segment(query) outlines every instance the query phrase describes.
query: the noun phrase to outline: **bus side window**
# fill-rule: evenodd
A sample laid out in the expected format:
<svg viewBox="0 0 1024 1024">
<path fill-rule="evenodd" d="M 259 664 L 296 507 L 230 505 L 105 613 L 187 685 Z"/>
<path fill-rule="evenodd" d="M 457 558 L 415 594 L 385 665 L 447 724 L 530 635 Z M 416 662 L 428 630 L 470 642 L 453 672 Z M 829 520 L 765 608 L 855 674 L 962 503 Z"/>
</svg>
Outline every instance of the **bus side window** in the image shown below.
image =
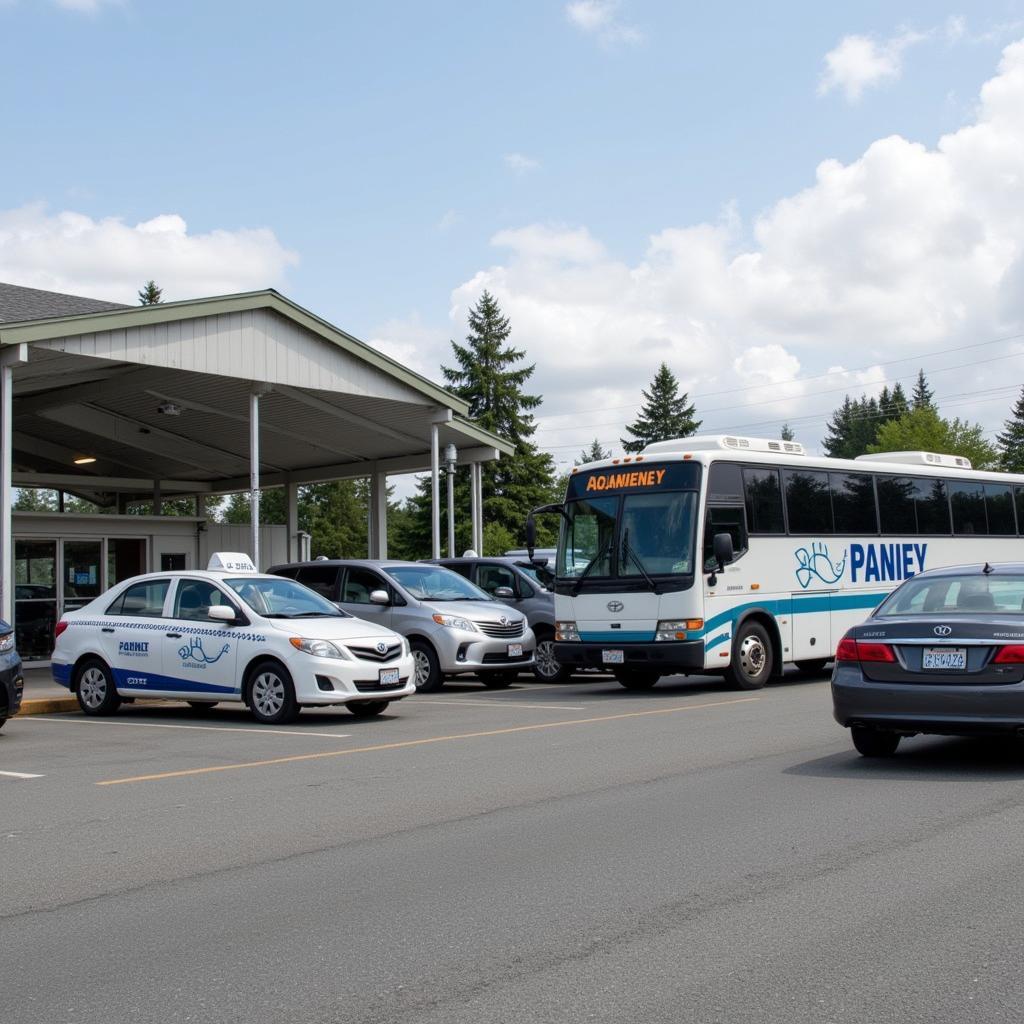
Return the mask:
<svg viewBox="0 0 1024 1024">
<path fill-rule="evenodd" d="M 732 506 L 728 507 L 708 507 L 706 518 L 703 549 L 704 572 L 709 572 L 717 568 L 713 553 L 713 538 L 716 533 L 729 533 L 732 539 L 734 554 L 737 558 L 748 549 L 748 545 L 745 512 L 742 506 Z"/>
</svg>

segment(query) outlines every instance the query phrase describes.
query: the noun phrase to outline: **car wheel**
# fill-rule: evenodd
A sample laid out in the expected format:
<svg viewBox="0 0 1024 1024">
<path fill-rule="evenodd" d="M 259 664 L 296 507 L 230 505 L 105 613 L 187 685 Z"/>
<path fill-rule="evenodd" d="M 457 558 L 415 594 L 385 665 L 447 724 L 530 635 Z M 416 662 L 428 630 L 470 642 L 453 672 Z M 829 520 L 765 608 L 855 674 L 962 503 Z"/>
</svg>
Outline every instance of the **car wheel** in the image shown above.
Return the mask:
<svg viewBox="0 0 1024 1024">
<path fill-rule="evenodd" d="M 651 669 L 629 668 L 619 668 L 614 671 L 615 678 L 620 685 L 629 690 L 638 691 L 648 690 L 654 687 L 661 677 L 659 672 Z"/>
<path fill-rule="evenodd" d="M 193 700 L 187 702 L 188 706 L 196 713 L 203 713 L 216 707 L 219 702 L 215 701 L 197 701 Z"/>
<path fill-rule="evenodd" d="M 410 645 L 415 666 L 414 683 L 418 692 L 433 692 L 441 689 L 444 684 L 444 679 L 436 653 L 430 644 L 415 639 Z"/>
<path fill-rule="evenodd" d="M 389 705 L 391 701 L 383 700 L 377 701 L 366 701 L 352 702 L 346 705 L 349 712 L 357 718 L 368 718 L 380 715 Z"/>
<path fill-rule="evenodd" d="M 7 721 L 7 716 L 2 716 L 4 717 L 0 717 L 0 729 L 2 729 L 4 725 L 5 725 Z"/>
<path fill-rule="evenodd" d="M 872 729 L 861 726 L 852 726 L 851 731 L 852 742 L 856 750 L 864 757 L 888 757 L 894 755 L 899 745 L 901 738 L 899 734 L 886 730 Z"/>
<path fill-rule="evenodd" d="M 535 677 L 542 682 L 552 683 L 566 681 L 571 675 L 571 669 L 563 665 L 556 659 L 554 651 L 555 646 L 553 636 L 544 636 L 538 640 L 535 653 L 535 662 L 533 669 Z"/>
<path fill-rule="evenodd" d="M 771 676 L 774 659 L 773 647 L 767 631 L 759 622 L 748 620 L 737 630 L 733 640 L 731 664 L 725 671 L 726 681 L 730 688 L 742 690 L 750 690 L 762 688 Z"/>
<path fill-rule="evenodd" d="M 828 659 L 824 658 L 816 659 L 803 660 L 795 662 L 796 667 L 803 673 L 810 674 L 818 674 L 823 671 L 827 663 Z"/>
<path fill-rule="evenodd" d="M 121 703 L 121 699 L 117 693 L 111 671 L 107 665 L 98 659 L 93 659 L 86 662 L 79 668 L 76 681 L 76 695 L 80 706 L 85 715 L 96 716 L 111 715 L 117 711 Z"/>
<path fill-rule="evenodd" d="M 266 661 L 256 665 L 252 671 L 247 690 L 247 701 L 251 713 L 256 720 L 263 724 L 278 724 L 293 721 L 299 712 L 292 681 L 286 670 L 276 662 Z"/>
<path fill-rule="evenodd" d="M 518 670 L 498 670 L 496 671 L 481 672 L 478 677 L 485 687 L 492 689 L 506 688 L 516 681 L 519 675 Z"/>
</svg>

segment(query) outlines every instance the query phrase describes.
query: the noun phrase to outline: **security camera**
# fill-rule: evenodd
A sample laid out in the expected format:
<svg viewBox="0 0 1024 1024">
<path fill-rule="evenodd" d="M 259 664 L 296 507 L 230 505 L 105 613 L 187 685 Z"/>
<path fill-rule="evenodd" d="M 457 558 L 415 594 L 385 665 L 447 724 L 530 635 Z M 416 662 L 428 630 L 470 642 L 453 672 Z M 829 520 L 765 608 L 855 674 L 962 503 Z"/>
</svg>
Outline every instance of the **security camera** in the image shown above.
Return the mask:
<svg viewBox="0 0 1024 1024">
<path fill-rule="evenodd" d="M 168 416 L 180 416 L 182 410 L 180 406 L 172 402 L 165 402 L 158 405 L 157 412 L 160 414 Z"/>
</svg>

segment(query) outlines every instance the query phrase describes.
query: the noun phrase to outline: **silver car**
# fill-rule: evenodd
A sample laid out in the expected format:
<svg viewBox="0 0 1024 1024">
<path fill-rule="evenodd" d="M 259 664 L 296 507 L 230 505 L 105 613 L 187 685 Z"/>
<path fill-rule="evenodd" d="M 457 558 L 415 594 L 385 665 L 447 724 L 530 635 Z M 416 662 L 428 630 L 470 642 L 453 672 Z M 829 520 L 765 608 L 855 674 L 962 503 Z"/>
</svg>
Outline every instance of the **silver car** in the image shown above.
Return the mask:
<svg viewBox="0 0 1024 1024">
<path fill-rule="evenodd" d="M 408 638 L 416 665 L 416 689 L 427 692 L 439 689 L 448 677 L 472 672 L 489 688 L 505 687 L 515 680 L 520 670 L 534 667 L 536 640 L 524 616 L 491 597 L 457 573 L 437 565 L 387 560 L 321 560 L 272 567 L 270 573 L 294 578 L 357 617 L 380 623 Z"/>
</svg>

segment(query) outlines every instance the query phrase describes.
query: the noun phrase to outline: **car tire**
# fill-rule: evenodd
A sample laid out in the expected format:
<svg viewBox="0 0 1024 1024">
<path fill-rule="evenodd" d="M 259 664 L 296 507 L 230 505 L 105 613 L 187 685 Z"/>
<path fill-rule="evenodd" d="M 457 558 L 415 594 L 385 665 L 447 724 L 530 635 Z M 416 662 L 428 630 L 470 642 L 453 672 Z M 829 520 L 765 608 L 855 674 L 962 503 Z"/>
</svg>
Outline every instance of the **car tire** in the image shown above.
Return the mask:
<svg viewBox="0 0 1024 1024">
<path fill-rule="evenodd" d="M 368 718 L 377 716 L 384 712 L 391 702 L 386 700 L 381 700 L 377 701 L 367 701 L 351 702 L 346 705 L 349 712 L 354 716 L 358 718 Z"/>
<path fill-rule="evenodd" d="M 538 681 L 546 683 L 556 683 L 568 680 L 572 674 L 571 668 L 558 662 L 554 655 L 554 635 L 542 634 L 538 637 L 535 655 L 535 663 L 533 667 L 533 672 Z"/>
<path fill-rule="evenodd" d="M 818 674 L 822 672 L 829 659 L 824 658 L 812 659 L 797 661 L 794 663 L 800 672 L 807 674 Z"/>
<path fill-rule="evenodd" d="M 1 730 L 8 720 L 6 715 L 1 717 L 0 718 L 0 728 Z"/>
<path fill-rule="evenodd" d="M 614 671 L 615 679 L 620 685 L 629 690 L 636 691 L 644 691 L 653 688 L 661 677 L 661 673 L 656 670 L 637 668 L 619 668 Z"/>
<path fill-rule="evenodd" d="M 514 669 L 510 670 L 495 670 L 479 673 L 478 677 L 485 687 L 489 689 L 500 689 L 509 687 L 518 679 L 519 671 Z"/>
<path fill-rule="evenodd" d="M 219 701 L 202 701 L 190 700 L 187 703 L 191 710 L 199 714 L 204 713 L 214 708 L 218 705 Z"/>
<path fill-rule="evenodd" d="M 254 719 L 262 724 L 280 724 L 294 721 L 300 709 L 296 699 L 293 682 L 287 670 L 277 662 L 268 660 L 257 664 L 250 673 L 246 691 L 246 702 Z"/>
<path fill-rule="evenodd" d="M 773 644 L 765 627 L 755 620 L 748 620 L 737 628 L 733 641 L 731 663 L 725 671 L 725 680 L 729 688 L 740 690 L 752 690 L 762 688 L 771 676 L 774 663 L 774 655 Z"/>
<path fill-rule="evenodd" d="M 851 731 L 851 736 L 854 747 L 863 757 L 889 757 L 895 754 L 901 739 L 900 735 L 888 730 L 872 729 L 861 726 L 852 726 Z"/>
<path fill-rule="evenodd" d="M 117 692 L 111 671 L 107 665 L 97 657 L 83 662 L 76 673 L 75 690 L 79 705 L 84 714 L 91 716 L 105 716 L 115 714 L 122 702 Z"/>
<path fill-rule="evenodd" d="M 414 640 L 410 642 L 411 651 L 415 665 L 414 679 L 417 692 L 435 692 L 444 686 L 444 677 L 436 653 L 429 643 L 419 640 Z"/>
</svg>

